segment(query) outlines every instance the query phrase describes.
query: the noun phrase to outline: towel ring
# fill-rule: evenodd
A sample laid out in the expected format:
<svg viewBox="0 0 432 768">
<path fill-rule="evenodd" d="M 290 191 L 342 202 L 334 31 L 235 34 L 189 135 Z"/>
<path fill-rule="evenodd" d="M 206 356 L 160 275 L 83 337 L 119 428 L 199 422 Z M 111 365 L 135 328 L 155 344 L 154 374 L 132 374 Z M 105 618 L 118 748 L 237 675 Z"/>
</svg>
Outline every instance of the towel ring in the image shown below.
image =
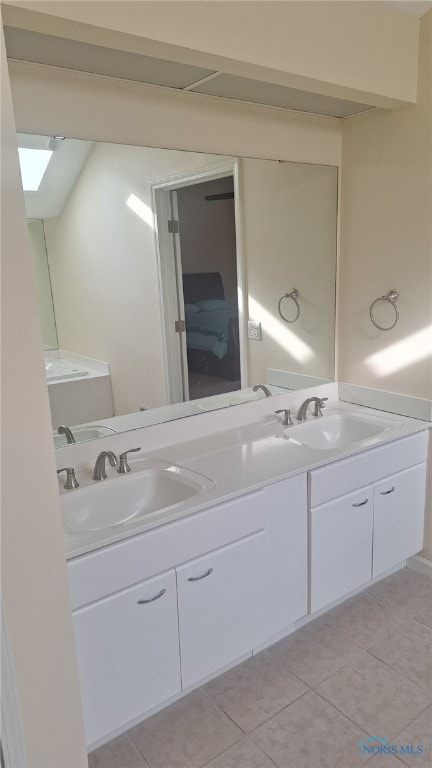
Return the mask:
<svg viewBox="0 0 432 768">
<path fill-rule="evenodd" d="M 290 292 L 285 294 L 279 299 L 278 306 L 278 311 L 280 316 L 285 322 L 289 323 L 293 323 L 297 320 L 300 315 L 300 306 L 298 300 L 299 293 L 297 289 L 293 288 Z M 294 318 L 290 320 L 286 318 L 283 314 L 281 310 L 281 305 L 284 298 L 292 299 L 296 306 L 296 314 Z"/>
<path fill-rule="evenodd" d="M 383 296 L 379 297 L 373 301 L 370 307 L 370 319 L 374 326 L 383 331 L 387 331 L 391 330 L 395 326 L 398 321 L 399 317 L 399 311 L 396 303 L 399 297 L 399 293 L 393 288 L 389 293 Z M 379 302 L 386 302 L 390 303 L 393 308 L 395 312 L 395 317 L 394 322 L 390 326 L 386 327 L 379 325 L 376 321 L 374 317 L 374 306 Z"/>
</svg>

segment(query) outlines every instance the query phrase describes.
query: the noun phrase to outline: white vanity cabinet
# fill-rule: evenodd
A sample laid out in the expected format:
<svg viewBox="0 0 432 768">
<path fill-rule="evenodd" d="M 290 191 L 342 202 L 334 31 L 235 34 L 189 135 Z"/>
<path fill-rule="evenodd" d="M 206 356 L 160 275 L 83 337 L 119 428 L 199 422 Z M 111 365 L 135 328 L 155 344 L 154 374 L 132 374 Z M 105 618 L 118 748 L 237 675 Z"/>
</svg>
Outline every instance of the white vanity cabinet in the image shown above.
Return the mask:
<svg viewBox="0 0 432 768">
<path fill-rule="evenodd" d="M 183 688 L 188 687 L 210 675 L 264 642 L 266 638 L 265 629 L 265 533 L 262 531 L 189 562 L 176 568 L 177 574 L 181 665 Z"/>
<path fill-rule="evenodd" d="M 373 561 L 372 577 L 376 577 L 398 563 L 420 551 L 423 546 L 424 511 L 426 479 L 426 463 L 424 462 L 408 469 L 386 478 L 375 485 L 374 506 Z"/>
<path fill-rule="evenodd" d="M 73 616 L 82 699 L 87 744 L 95 742 L 181 691 L 178 645 L 176 578 L 174 569 L 75 611 Z"/>
<path fill-rule="evenodd" d="M 370 580 L 372 563 L 373 501 L 374 486 L 367 486 L 310 510 L 311 613 L 317 611 Z"/>
<path fill-rule="evenodd" d="M 310 567 L 310 613 L 316 612 L 421 550 L 423 545 L 424 512 L 425 506 L 427 433 L 422 432 L 311 471 L 309 475 Z"/>
</svg>

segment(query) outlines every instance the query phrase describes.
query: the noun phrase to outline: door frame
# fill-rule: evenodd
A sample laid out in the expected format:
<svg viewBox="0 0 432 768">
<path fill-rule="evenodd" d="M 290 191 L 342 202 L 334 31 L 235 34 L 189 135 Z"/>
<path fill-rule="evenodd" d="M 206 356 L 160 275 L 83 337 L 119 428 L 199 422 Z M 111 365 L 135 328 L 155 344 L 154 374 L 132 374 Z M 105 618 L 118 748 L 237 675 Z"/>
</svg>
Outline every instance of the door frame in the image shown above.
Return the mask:
<svg viewBox="0 0 432 768">
<path fill-rule="evenodd" d="M 237 274 L 237 295 L 239 319 L 240 363 L 241 384 L 242 388 L 248 385 L 247 343 L 247 315 L 248 309 L 244 255 L 239 183 L 239 163 L 237 157 L 222 162 L 191 171 L 179 173 L 151 183 L 151 195 L 154 223 L 155 248 L 157 257 L 161 315 L 162 335 L 164 339 L 164 364 L 165 384 L 169 404 L 183 402 L 183 388 L 182 365 L 178 334 L 174 332 L 174 324 L 178 317 L 177 289 L 175 271 L 176 256 L 172 234 L 168 230 L 167 222 L 171 217 L 171 192 L 180 188 L 232 175 L 234 182 L 234 198 Z"/>
</svg>

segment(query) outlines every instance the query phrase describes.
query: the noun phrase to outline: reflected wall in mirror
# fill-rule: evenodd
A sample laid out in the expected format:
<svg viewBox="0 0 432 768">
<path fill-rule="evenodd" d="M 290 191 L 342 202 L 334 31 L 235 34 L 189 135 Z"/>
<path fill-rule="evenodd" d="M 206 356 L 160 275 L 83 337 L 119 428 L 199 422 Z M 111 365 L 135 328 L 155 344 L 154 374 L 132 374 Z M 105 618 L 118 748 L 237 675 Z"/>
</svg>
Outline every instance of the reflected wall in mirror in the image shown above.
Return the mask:
<svg viewBox="0 0 432 768">
<path fill-rule="evenodd" d="M 334 341 L 337 197 L 337 169 L 333 167 L 242 158 L 236 159 L 198 153 L 66 140 L 49 143 L 55 147 L 38 190 L 25 192 L 30 238 L 34 255 L 53 427 L 55 431 L 62 423 L 71 426 L 77 441 L 197 413 L 263 396 L 249 389 L 256 382 L 294 389 L 334 379 Z M 46 148 L 49 138 L 18 135 L 18 146 Z M 57 435 L 56 444 L 66 444 L 66 435 Z M 255 324 L 248 334 L 248 320 Z"/>
</svg>

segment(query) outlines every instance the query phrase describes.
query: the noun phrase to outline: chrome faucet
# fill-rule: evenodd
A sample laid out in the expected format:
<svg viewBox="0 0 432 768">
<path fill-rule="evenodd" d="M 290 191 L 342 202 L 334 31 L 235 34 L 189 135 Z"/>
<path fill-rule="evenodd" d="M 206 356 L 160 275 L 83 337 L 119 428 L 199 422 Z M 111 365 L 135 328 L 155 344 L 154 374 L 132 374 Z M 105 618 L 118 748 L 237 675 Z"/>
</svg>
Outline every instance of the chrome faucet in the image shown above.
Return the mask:
<svg viewBox="0 0 432 768">
<path fill-rule="evenodd" d="M 261 389 L 264 393 L 266 397 L 271 397 L 272 395 L 270 391 L 266 386 L 262 384 L 258 384 L 258 385 L 253 386 L 253 392 L 257 392 Z"/>
<path fill-rule="evenodd" d="M 118 461 L 116 455 L 111 451 L 102 451 L 98 456 L 95 463 L 93 475 L 93 480 L 98 480 L 96 481 L 107 479 L 107 476 L 105 466 L 106 459 L 108 459 L 111 467 L 118 466 Z"/>
<path fill-rule="evenodd" d="M 76 442 L 73 434 L 71 428 L 65 425 L 60 425 L 57 431 L 59 435 L 65 435 L 67 442 L 67 444 L 72 444 Z"/>
<path fill-rule="evenodd" d="M 283 426 L 292 426 L 293 422 L 291 417 L 291 413 L 289 409 L 279 409 L 275 411 L 275 414 L 279 414 L 283 413 L 284 415 L 281 423 L 282 423 Z"/>
<path fill-rule="evenodd" d="M 315 407 L 313 412 L 313 416 L 316 417 L 322 416 L 322 410 L 325 406 L 325 401 L 329 400 L 327 398 L 312 397 L 305 400 L 300 407 L 298 411 L 296 419 L 302 422 L 306 421 L 307 417 L 307 411 L 308 407 L 311 403 L 315 403 Z"/>
</svg>

